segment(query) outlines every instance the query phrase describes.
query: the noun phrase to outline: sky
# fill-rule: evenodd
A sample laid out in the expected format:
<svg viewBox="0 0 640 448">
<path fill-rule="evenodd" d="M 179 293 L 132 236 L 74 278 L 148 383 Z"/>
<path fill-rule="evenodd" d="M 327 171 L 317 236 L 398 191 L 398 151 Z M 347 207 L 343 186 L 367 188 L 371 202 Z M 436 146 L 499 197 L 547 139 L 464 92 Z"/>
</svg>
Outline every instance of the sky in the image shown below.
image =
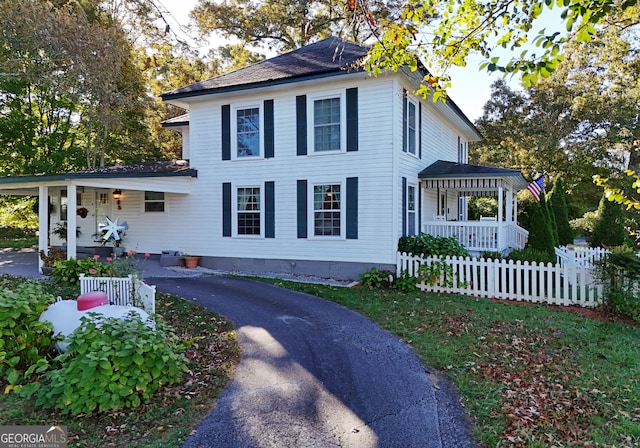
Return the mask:
<svg viewBox="0 0 640 448">
<path fill-rule="evenodd" d="M 467 67 L 454 67 L 449 73 L 452 79 L 452 87 L 448 89 L 448 94 L 473 123 L 482 116 L 483 105 L 490 99 L 490 85 L 503 76 L 496 73 L 490 74 L 485 71 L 480 71 L 478 67 L 482 61 L 481 57 L 476 57 L 468 62 Z M 188 14 L 196 4 L 198 0 L 160 0 L 161 4 L 165 6 L 178 22 L 184 26 L 189 22 Z M 506 78 L 512 88 L 518 88 L 519 84 L 517 80 Z M 173 23 L 171 28 L 176 29 Z"/>
</svg>

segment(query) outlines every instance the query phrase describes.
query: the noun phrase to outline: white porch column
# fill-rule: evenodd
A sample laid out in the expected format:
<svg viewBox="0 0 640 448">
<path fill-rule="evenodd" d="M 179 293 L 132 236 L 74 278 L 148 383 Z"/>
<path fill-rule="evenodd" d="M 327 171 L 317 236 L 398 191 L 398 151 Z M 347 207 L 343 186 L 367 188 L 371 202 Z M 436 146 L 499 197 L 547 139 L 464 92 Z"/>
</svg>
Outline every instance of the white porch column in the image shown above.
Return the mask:
<svg viewBox="0 0 640 448">
<path fill-rule="evenodd" d="M 514 205 L 514 212 L 513 210 L 514 218 L 514 223 L 518 224 L 517 223 L 518 211 L 518 199 L 517 192 L 516 192 L 513 197 Z"/>
<path fill-rule="evenodd" d="M 505 221 L 509 222 L 513 222 L 513 190 L 514 189 L 510 188 L 507 190 L 506 211 L 506 217 Z"/>
<path fill-rule="evenodd" d="M 503 198 L 504 194 L 504 190 L 501 185 L 498 189 L 498 202 L 497 225 L 497 240 L 498 250 L 501 251 L 505 247 L 504 240 L 503 217 L 503 205 L 504 201 Z"/>
<path fill-rule="evenodd" d="M 67 188 L 67 259 L 76 258 L 77 235 L 76 237 L 77 219 L 76 211 L 77 205 L 77 192 L 75 184 L 69 184 Z"/>
<path fill-rule="evenodd" d="M 49 207 L 48 186 L 39 186 L 38 228 L 39 235 L 38 238 L 38 252 L 42 250 L 46 254 L 48 254 L 48 240 L 49 230 L 48 226 L 49 216 Z M 38 272 L 42 274 L 43 261 L 38 255 Z"/>
</svg>

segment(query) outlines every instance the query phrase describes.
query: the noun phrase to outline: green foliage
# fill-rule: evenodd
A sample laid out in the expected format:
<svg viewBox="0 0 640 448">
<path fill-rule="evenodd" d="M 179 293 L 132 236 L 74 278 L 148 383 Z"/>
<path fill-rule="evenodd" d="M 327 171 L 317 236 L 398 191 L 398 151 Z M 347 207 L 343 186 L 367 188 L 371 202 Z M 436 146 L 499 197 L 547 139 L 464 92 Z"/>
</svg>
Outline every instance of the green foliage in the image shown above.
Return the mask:
<svg viewBox="0 0 640 448">
<path fill-rule="evenodd" d="M 391 271 L 384 269 L 379 269 L 374 267 L 366 273 L 360 274 L 360 280 L 359 284 L 364 287 L 367 288 L 377 289 L 382 288 L 387 288 L 390 286 L 393 275 Z"/>
<path fill-rule="evenodd" d="M 141 270 L 141 261 L 136 258 L 135 252 L 131 252 L 130 254 L 123 258 L 114 259 L 110 257 L 106 258 L 105 262 L 101 262 L 98 255 L 92 258 L 76 259 L 72 259 L 54 262 L 55 269 L 50 277 L 53 281 L 66 285 L 74 285 L 79 284 L 79 278 L 81 273 L 87 276 L 106 277 L 125 277 L 129 275 L 138 275 Z"/>
<path fill-rule="evenodd" d="M 497 216 L 498 206 L 496 198 L 482 197 L 470 197 L 468 204 L 468 215 L 470 220 L 479 220 L 481 216 Z"/>
<path fill-rule="evenodd" d="M 29 229 L 35 230 L 38 226 L 38 219 L 37 208 L 34 212 L 34 207 L 37 206 L 37 198 L 21 196 L 2 196 L 0 199 L 0 226 L 4 226 L 16 228 Z"/>
<path fill-rule="evenodd" d="M 398 246 L 398 251 L 418 256 L 428 257 L 429 256 L 453 256 L 464 257 L 469 256 L 467 249 L 454 237 L 436 237 L 422 232 L 419 236 L 404 236 L 399 239 Z"/>
<path fill-rule="evenodd" d="M 590 241 L 591 246 L 596 247 L 613 247 L 621 245 L 628 241 L 628 237 L 624 228 L 624 215 L 622 207 L 618 204 L 607 199 L 605 195 L 601 199 Z"/>
<path fill-rule="evenodd" d="M 486 251 L 482 251 L 480 255 L 481 258 L 499 260 L 504 258 L 503 254 L 499 252 Z"/>
<path fill-rule="evenodd" d="M 50 324 L 37 321 L 39 317 L 54 300 L 53 296 L 45 292 L 41 284 L 31 281 L 25 281 L 13 286 L 0 286 L 0 376 L 10 385 L 9 390 L 14 386 L 29 380 L 32 374 L 40 373 L 47 365 L 53 354 L 52 328 Z"/>
<path fill-rule="evenodd" d="M 55 269 L 52 273 L 50 277 L 54 282 L 58 282 L 64 285 L 75 285 L 79 283 L 80 274 L 102 276 L 106 273 L 105 265 L 101 263 L 96 258 L 72 259 L 54 262 Z"/>
<path fill-rule="evenodd" d="M 55 262 L 63 262 L 67 259 L 67 255 L 65 250 L 61 248 L 50 248 L 47 255 L 42 249 L 39 253 L 39 256 L 43 262 L 45 267 L 54 267 Z"/>
<path fill-rule="evenodd" d="M 419 280 L 414 276 L 410 275 L 407 270 L 403 270 L 400 274 L 394 281 L 392 285 L 393 289 L 403 293 L 409 293 L 414 292 L 418 290 L 417 284 Z"/>
<path fill-rule="evenodd" d="M 107 318 L 95 315 L 89 318 L 83 318 L 81 326 L 71 334 L 68 351 L 55 359 L 62 367 L 47 373 L 46 380 L 37 392 L 36 404 L 74 415 L 138 407 L 164 386 L 178 382 L 187 370 L 187 360 L 183 354 L 185 347 L 162 321 L 155 323 L 155 329 L 133 316 L 126 319 Z"/>
<path fill-rule="evenodd" d="M 625 246 L 620 246 L 615 248 L 602 260 L 597 265 L 597 273 L 599 278 L 603 283 L 605 287 L 604 297 L 605 301 L 603 307 L 607 310 L 614 313 L 628 317 L 640 323 L 640 292 L 637 287 L 640 276 L 640 259 L 632 248 Z"/>
<path fill-rule="evenodd" d="M 26 248 L 37 244 L 37 236 L 35 231 L 29 228 L 13 227 L 8 227 L 0 226 L 0 247 L 7 248 Z"/>
<path fill-rule="evenodd" d="M 429 263 L 425 263 L 421 264 L 418 270 L 418 281 L 423 282 L 431 286 L 454 287 L 454 276 L 453 267 L 445 262 L 437 260 Z"/>
<path fill-rule="evenodd" d="M 573 244 L 574 236 L 569 220 L 567 205 L 565 196 L 566 194 L 561 177 L 557 177 L 550 195 L 549 204 L 550 204 L 550 208 L 555 219 L 559 245 Z"/>
<path fill-rule="evenodd" d="M 579 235 L 583 235 L 587 241 L 590 241 L 593 231 L 597 217 L 597 211 L 587 211 L 582 217 L 571 220 L 570 224 L 574 234 Z"/>
<path fill-rule="evenodd" d="M 555 263 L 556 259 L 555 255 L 551 255 L 548 251 L 540 250 L 530 247 L 525 247 L 527 248 L 512 251 L 505 259 L 517 261 L 524 261 L 542 263 Z"/>
<path fill-rule="evenodd" d="M 532 207 L 528 241 L 526 247 L 540 252 L 548 254 L 548 257 L 554 257 L 555 251 L 554 239 L 548 214 L 544 194 L 540 194 L 540 201 L 537 205 Z"/>
</svg>

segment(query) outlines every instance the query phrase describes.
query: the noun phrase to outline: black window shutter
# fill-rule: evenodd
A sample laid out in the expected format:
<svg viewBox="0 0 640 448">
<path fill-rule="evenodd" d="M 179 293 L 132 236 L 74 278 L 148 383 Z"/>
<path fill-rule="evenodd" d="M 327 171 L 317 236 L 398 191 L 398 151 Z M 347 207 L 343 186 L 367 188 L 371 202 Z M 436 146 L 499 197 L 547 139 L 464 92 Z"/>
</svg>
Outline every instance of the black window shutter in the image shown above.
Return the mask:
<svg viewBox="0 0 640 448">
<path fill-rule="evenodd" d="M 298 180 L 297 183 L 297 238 L 307 238 L 307 227 L 308 229 L 307 220 L 307 180 Z"/>
<path fill-rule="evenodd" d="M 351 177 L 346 179 L 346 239 L 358 239 L 358 177 Z"/>
<path fill-rule="evenodd" d="M 223 105 L 222 108 L 222 160 L 231 160 L 231 124 L 230 109 L 230 105 Z"/>
<path fill-rule="evenodd" d="M 231 196 L 232 194 L 231 183 L 223 183 L 222 188 L 223 186 L 223 237 L 232 237 L 232 217 Z"/>
<path fill-rule="evenodd" d="M 402 123 L 402 151 L 407 153 L 407 142 L 408 144 L 407 127 L 408 120 L 407 111 L 408 101 L 407 96 L 407 92 L 404 88 L 402 91 L 403 100 Z"/>
<path fill-rule="evenodd" d="M 307 118 L 306 99 L 306 95 L 301 95 L 296 97 L 296 123 L 297 127 L 296 131 L 297 143 L 297 155 L 307 155 Z"/>
<path fill-rule="evenodd" d="M 420 184 L 418 184 L 418 205 L 417 209 L 418 217 L 418 227 L 417 234 L 421 234 L 422 224 L 422 190 Z"/>
<path fill-rule="evenodd" d="M 422 156 L 422 103 L 420 102 L 418 106 L 419 106 L 418 113 L 418 143 L 419 157 L 421 160 Z"/>
<path fill-rule="evenodd" d="M 273 181 L 266 181 L 265 184 L 265 194 L 264 192 L 265 200 L 265 238 L 275 238 L 275 185 Z"/>
<path fill-rule="evenodd" d="M 264 136 L 265 154 L 265 158 L 274 158 L 274 100 L 264 100 Z"/>
<path fill-rule="evenodd" d="M 346 123 L 347 147 L 347 151 L 358 151 L 358 88 L 351 88 L 346 90 L 346 110 L 347 118 Z"/>
<path fill-rule="evenodd" d="M 402 176 L 402 236 L 407 236 L 407 178 Z"/>
</svg>

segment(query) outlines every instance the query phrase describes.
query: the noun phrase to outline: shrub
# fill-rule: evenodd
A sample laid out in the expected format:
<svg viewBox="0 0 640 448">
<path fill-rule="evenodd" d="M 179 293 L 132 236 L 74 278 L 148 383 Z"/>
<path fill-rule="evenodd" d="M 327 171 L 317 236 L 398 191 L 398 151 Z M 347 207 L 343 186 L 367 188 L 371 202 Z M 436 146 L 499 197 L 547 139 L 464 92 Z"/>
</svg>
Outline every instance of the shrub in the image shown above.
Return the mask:
<svg viewBox="0 0 640 448">
<path fill-rule="evenodd" d="M 584 235 L 587 241 L 591 241 L 591 237 L 595 224 L 598 212 L 594 211 L 587 212 L 581 217 L 570 221 L 571 227 L 575 235 Z"/>
<path fill-rule="evenodd" d="M 531 211 L 530 220 L 531 226 L 529 230 L 529 236 L 526 249 L 527 248 L 548 254 L 544 259 L 553 258 L 554 256 L 555 240 L 548 214 L 544 195 L 540 195 L 540 203 L 532 207 Z"/>
<path fill-rule="evenodd" d="M 32 373 L 46 365 L 53 356 L 52 328 L 50 324 L 37 321 L 39 317 L 54 300 L 53 296 L 44 292 L 42 285 L 30 281 L 14 286 L 10 289 L 6 287 L 0 287 L 0 374 L 10 386 L 9 390 L 14 386 L 26 382 Z"/>
<path fill-rule="evenodd" d="M 392 285 L 393 289 L 395 289 L 400 292 L 406 293 L 415 292 L 418 288 L 417 286 L 418 280 L 415 276 L 409 275 L 408 271 L 403 270 L 400 274 L 394 281 Z"/>
<path fill-rule="evenodd" d="M 539 250 L 529 247 L 525 247 L 527 248 L 512 251 L 507 257 L 508 260 L 521 261 L 535 262 L 540 263 L 555 263 L 556 259 L 555 255 L 551 255 L 546 251 Z"/>
<path fill-rule="evenodd" d="M 596 271 L 599 278 L 604 285 L 604 301 L 603 308 L 613 313 L 629 317 L 636 321 L 640 322 L 640 292 L 636 287 L 639 280 L 640 282 L 640 259 L 630 247 L 619 246 L 615 248 L 609 254 L 596 264 L 597 268 Z"/>
<path fill-rule="evenodd" d="M 62 367 L 47 373 L 46 382 L 37 392 L 36 404 L 59 409 L 64 413 L 78 414 L 137 407 L 164 386 L 178 382 L 187 368 L 187 360 L 183 354 L 185 347 L 164 323 L 156 322 L 155 330 L 134 316 L 125 320 L 93 315 L 89 318 L 83 318 L 81 326 L 71 334 L 68 351 L 55 359 Z"/>
<path fill-rule="evenodd" d="M 504 257 L 501 252 L 487 251 L 482 251 L 480 255 L 481 258 L 487 259 L 500 260 L 504 258 Z"/>
<path fill-rule="evenodd" d="M 467 249 L 454 237 L 437 237 L 427 234 L 421 233 L 420 235 L 414 236 L 404 236 L 399 239 L 398 246 L 398 251 L 407 253 L 418 256 L 453 256 L 464 257 L 469 256 Z"/>
<path fill-rule="evenodd" d="M 97 258 L 87 258 L 78 260 L 73 258 L 68 260 L 55 262 L 54 265 L 55 269 L 52 273 L 50 277 L 53 281 L 66 285 L 75 285 L 79 283 L 79 278 L 80 274 L 101 276 L 108 272 L 104 264 L 100 263 Z"/>
<path fill-rule="evenodd" d="M 360 280 L 359 284 L 364 287 L 377 289 L 382 288 L 388 288 L 390 284 L 394 274 L 390 271 L 385 269 L 378 270 L 375 266 L 370 271 L 360 274 Z"/>
<path fill-rule="evenodd" d="M 565 196 L 566 194 L 561 177 L 557 177 L 554 183 L 549 202 L 551 211 L 555 218 L 558 236 L 560 245 L 565 245 L 573 243 L 574 238 L 568 215 L 568 210 Z"/>
<path fill-rule="evenodd" d="M 591 246 L 596 247 L 611 247 L 623 245 L 628 239 L 624 227 L 624 212 L 622 206 L 614 202 L 610 201 L 603 195 L 600 202 L 590 242 Z"/>
</svg>

